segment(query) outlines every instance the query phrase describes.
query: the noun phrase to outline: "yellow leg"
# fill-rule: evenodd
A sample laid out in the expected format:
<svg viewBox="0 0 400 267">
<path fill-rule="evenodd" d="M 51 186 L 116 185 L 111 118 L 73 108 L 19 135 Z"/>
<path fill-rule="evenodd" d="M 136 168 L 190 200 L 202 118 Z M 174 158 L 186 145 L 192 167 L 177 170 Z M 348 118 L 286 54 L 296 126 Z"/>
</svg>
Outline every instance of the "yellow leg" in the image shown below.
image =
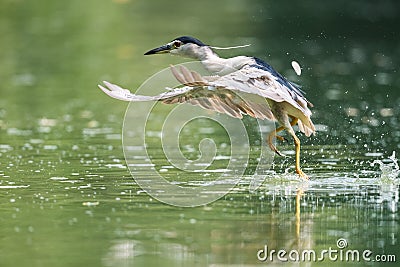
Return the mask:
<svg viewBox="0 0 400 267">
<path fill-rule="evenodd" d="M 273 145 L 273 139 L 274 137 L 280 140 L 281 141 L 287 141 L 284 137 L 277 135 L 277 133 L 287 128 L 283 127 L 285 126 L 281 126 L 277 128 L 268 135 L 268 144 L 272 151 L 273 151 L 279 155 L 281 156 L 285 156 Z M 292 117 L 291 116 L 292 120 L 290 123 L 291 126 L 295 125 L 299 119 Z"/>
<path fill-rule="evenodd" d="M 295 135 L 292 137 L 294 138 L 295 146 L 295 158 L 296 156 L 295 162 L 295 166 L 296 172 L 301 178 L 309 180 L 307 179 L 309 179 L 307 175 L 301 170 L 300 165 L 300 142 L 299 138 Z"/>
<path fill-rule="evenodd" d="M 292 136 L 294 138 L 295 148 L 295 165 L 296 173 L 302 178 L 307 180 L 310 178 L 301 170 L 300 165 L 300 141 L 298 137 L 295 134 L 292 128 L 291 128 L 287 130 Z M 298 121 L 298 119 L 291 116 L 292 120 L 290 123 L 291 126 L 295 125 Z"/>
<path fill-rule="evenodd" d="M 282 141 L 285 139 L 281 136 L 277 135 L 277 133 L 285 129 L 285 127 L 281 126 L 277 128 L 268 135 L 268 144 L 272 151 L 273 151 L 277 154 L 281 156 L 285 156 L 273 145 L 273 139 L 274 137 Z"/>
<path fill-rule="evenodd" d="M 277 128 L 268 135 L 268 143 L 271 150 L 281 156 L 284 156 L 273 144 L 272 142 L 274 137 L 280 140 L 281 140 L 285 139 L 281 136 L 278 136 L 277 133 L 285 129 L 292 135 L 295 145 L 295 166 L 296 172 L 301 178 L 305 179 L 309 179 L 307 175 L 301 170 L 300 165 L 300 141 L 298 137 L 296 136 L 292 127 L 293 125 L 297 124 L 298 120 L 299 119 L 292 116 L 290 116 L 291 119 L 290 124 L 287 116 L 286 119 L 286 123 L 284 122 L 285 126 L 281 126 Z"/>
<path fill-rule="evenodd" d="M 300 220 L 300 212 L 301 214 L 300 205 L 301 197 L 303 193 L 303 191 L 302 189 L 298 189 L 298 191 L 296 193 L 296 207 L 295 211 L 296 225 L 296 236 L 299 241 L 300 235 L 300 225 L 301 227 Z"/>
</svg>

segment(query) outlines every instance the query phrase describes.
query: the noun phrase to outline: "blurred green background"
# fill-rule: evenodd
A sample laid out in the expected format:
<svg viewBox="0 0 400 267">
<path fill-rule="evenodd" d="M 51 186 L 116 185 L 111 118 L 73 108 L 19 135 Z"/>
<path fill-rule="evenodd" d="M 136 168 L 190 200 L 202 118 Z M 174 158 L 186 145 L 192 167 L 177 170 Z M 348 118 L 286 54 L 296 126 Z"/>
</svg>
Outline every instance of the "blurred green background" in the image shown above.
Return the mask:
<svg viewBox="0 0 400 267">
<path fill-rule="evenodd" d="M 400 3 L 396 1 L 246 1 L 242 0 L 204 1 L 152 1 L 128 0 L 46 1 L 0 0 L 0 266 L 260 266 L 255 253 L 267 243 L 273 248 L 305 248 L 324 249 L 335 246 L 337 238 L 346 237 L 352 249 L 370 249 L 377 253 L 399 254 L 398 182 L 382 185 L 380 166 L 369 164 L 376 160 L 389 164 L 387 158 L 400 148 L 400 79 L 399 75 L 400 43 Z M 293 165 L 293 158 L 276 158 L 273 179 L 254 194 L 238 188 L 221 200 L 207 206 L 191 209 L 175 208 L 159 203 L 141 191 L 126 169 L 121 141 L 122 123 L 127 104 L 107 97 L 96 86 L 103 80 L 110 80 L 134 91 L 150 76 L 168 66 L 188 60 L 166 55 L 145 58 L 142 53 L 182 35 L 191 35 L 210 45 L 221 46 L 252 44 L 249 48 L 221 51 L 219 55 L 227 57 L 243 54 L 262 58 L 289 79 L 302 85 L 310 101 L 315 105 L 313 119 L 320 131 L 309 139 L 303 137 L 303 166 L 312 179 L 312 183 L 304 188 L 285 170 Z M 295 217 L 295 197 L 300 187 L 303 191 L 300 233 L 296 228 L 299 222 Z M 293 60 L 298 61 L 303 69 L 302 76 L 296 76 L 289 63 Z M 290 144 L 278 144 L 290 155 L 293 148 Z M 329 266 L 333 262 L 315 263 Z M 352 264 L 364 266 L 364 261 Z"/>
</svg>

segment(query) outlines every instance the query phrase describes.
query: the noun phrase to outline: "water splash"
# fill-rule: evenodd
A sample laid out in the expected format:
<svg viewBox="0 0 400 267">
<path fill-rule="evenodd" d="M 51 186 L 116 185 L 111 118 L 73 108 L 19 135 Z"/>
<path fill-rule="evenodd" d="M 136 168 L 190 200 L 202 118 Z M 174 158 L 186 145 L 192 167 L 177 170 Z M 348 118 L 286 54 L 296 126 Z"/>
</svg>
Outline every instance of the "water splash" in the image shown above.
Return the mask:
<svg viewBox="0 0 400 267">
<path fill-rule="evenodd" d="M 374 160 L 371 164 L 371 166 L 378 164 L 381 171 L 380 182 L 384 184 L 389 184 L 398 183 L 399 181 L 398 176 L 399 178 L 400 171 L 399 164 L 398 166 L 398 161 L 395 155 L 395 151 L 393 151 L 392 155 L 388 157 L 391 161 L 391 162 L 384 164 L 386 163 L 380 160 Z"/>
<path fill-rule="evenodd" d="M 393 151 L 392 155 L 388 157 L 391 162 L 385 164 L 382 160 L 374 160 L 371 165 L 379 164 L 380 169 L 381 171 L 381 175 L 378 182 L 380 183 L 380 197 L 376 200 L 382 203 L 386 203 L 389 211 L 393 213 L 396 213 L 398 209 L 398 204 L 400 199 L 399 196 L 399 192 L 396 187 L 400 184 L 399 173 L 400 175 L 400 170 L 397 159 L 395 155 L 395 151 Z"/>
</svg>

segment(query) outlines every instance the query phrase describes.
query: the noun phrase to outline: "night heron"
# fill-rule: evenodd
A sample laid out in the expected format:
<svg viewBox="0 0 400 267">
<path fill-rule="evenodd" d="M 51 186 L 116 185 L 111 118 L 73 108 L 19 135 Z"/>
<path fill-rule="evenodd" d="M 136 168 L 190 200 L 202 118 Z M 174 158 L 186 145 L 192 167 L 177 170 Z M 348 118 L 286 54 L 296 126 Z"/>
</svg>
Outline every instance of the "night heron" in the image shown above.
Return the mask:
<svg viewBox="0 0 400 267">
<path fill-rule="evenodd" d="M 269 147 L 276 153 L 282 156 L 273 143 L 273 139 L 285 140 L 278 132 L 285 130 L 293 137 L 295 146 L 295 165 L 296 173 L 304 179 L 308 179 L 307 175 L 300 169 L 300 141 L 292 127 L 297 124 L 300 131 L 309 136 L 315 132 L 315 127 L 310 118 L 312 105 L 305 97 L 304 93 L 299 86 L 289 81 L 276 71 L 267 63 L 255 57 L 239 56 L 228 58 L 221 58 L 214 52 L 212 47 L 193 37 L 185 36 L 174 39 L 168 43 L 145 53 L 147 55 L 168 53 L 194 59 L 199 60 L 205 68 L 214 75 L 208 76 L 203 76 L 182 66 L 179 70 L 171 65 L 171 70 L 175 78 L 184 86 L 174 88 L 155 96 L 134 95 L 128 90 L 111 83 L 104 81 L 104 86 L 98 85 L 106 94 L 114 98 L 126 101 L 160 101 L 167 104 L 180 103 L 188 103 L 229 115 L 233 117 L 242 118 L 242 114 L 246 114 L 256 118 L 273 120 L 278 122 L 280 126 L 270 133 L 267 140 Z M 252 100 L 252 95 L 262 99 L 263 104 Z"/>
</svg>

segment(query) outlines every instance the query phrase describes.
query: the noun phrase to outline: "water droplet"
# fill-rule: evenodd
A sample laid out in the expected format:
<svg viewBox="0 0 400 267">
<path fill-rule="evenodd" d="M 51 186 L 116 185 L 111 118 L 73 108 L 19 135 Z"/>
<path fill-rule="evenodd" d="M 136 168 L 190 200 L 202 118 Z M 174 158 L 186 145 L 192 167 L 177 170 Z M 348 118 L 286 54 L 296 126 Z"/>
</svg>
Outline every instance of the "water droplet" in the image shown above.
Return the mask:
<svg viewBox="0 0 400 267">
<path fill-rule="evenodd" d="M 302 75 L 301 74 L 301 67 L 298 62 L 294 61 L 291 62 L 292 67 L 298 76 Z"/>
</svg>

